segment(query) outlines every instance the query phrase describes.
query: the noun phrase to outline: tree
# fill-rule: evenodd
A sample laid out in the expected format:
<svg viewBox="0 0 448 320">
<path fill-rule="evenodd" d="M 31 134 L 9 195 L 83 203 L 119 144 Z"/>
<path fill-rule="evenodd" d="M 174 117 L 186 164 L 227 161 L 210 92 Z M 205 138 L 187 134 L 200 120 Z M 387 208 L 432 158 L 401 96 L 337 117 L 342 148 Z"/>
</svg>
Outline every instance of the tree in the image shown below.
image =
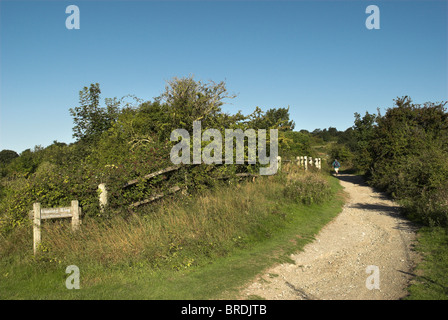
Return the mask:
<svg viewBox="0 0 448 320">
<path fill-rule="evenodd" d="M 311 138 L 309 132 L 302 132 L 303 130 L 299 132 L 295 131 L 286 131 L 281 133 L 284 137 L 287 142 L 281 146 L 280 151 L 280 155 L 286 159 L 290 159 L 295 160 L 297 156 L 306 155 L 310 155 L 314 153 L 311 147 Z"/>
<path fill-rule="evenodd" d="M 370 184 L 389 193 L 395 198 L 415 217 L 427 224 L 448 225 L 448 204 L 447 200 L 448 176 L 448 114 L 445 106 L 447 102 L 435 103 L 414 104 L 410 98 L 406 96 L 395 100 L 395 106 L 386 110 L 385 116 L 367 114 L 362 118 L 356 113 L 354 132 L 357 142 L 356 158 L 368 175 Z"/>
<path fill-rule="evenodd" d="M 264 112 L 257 106 L 255 110 L 252 114 L 248 116 L 248 127 L 255 129 L 277 129 L 281 131 L 292 131 L 295 126 L 294 120 L 290 120 L 289 107 L 285 108 L 272 108 L 265 112 Z"/>
<path fill-rule="evenodd" d="M 344 168 L 350 168 L 352 165 L 353 154 L 352 153 L 346 145 L 343 145 L 337 144 L 332 146 L 329 153 L 330 155 L 330 159 L 329 159 L 331 163 L 336 159 L 342 164 L 344 165 Z"/>
<path fill-rule="evenodd" d="M 359 113 L 355 113 L 355 119 L 353 129 L 353 134 L 356 139 L 357 143 L 355 149 L 354 165 L 358 170 L 363 171 L 368 174 L 370 173 L 370 169 L 372 165 L 371 143 L 374 135 L 374 130 L 375 124 L 379 116 L 366 112 L 366 113 L 362 119 Z"/>
<path fill-rule="evenodd" d="M 0 152 L 0 177 L 7 175 L 8 169 L 7 171 L 7 166 L 16 158 L 20 156 L 14 151 L 5 149 Z"/>
<path fill-rule="evenodd" d="M 73 128 L 73 137 L 77 139 L 77 140 L 90 141 L 96 140 L 102 132 L 110 128 L 117 116 L 120 103 L 115 99 L 106 99 L 107 107 L 105 108 L 99 106 L 101 90 L 99 84 L 95 83 L 90 85 L 90 88 L 84 87 L 79 93 L 79 99 L 80 105 L 74 108 L 70 108 L 69 111 L 73 118 L 75 125 Z"/>
<path fill-rule="evenodd" d="M 345 130 L 346 131 L 340 132 L 339 131 L 337 142 L 340 144 L 346 145 L 349 149 L 352 152 L 356 150 L 357 142 L 353 132 L 354 131 L 353 127 L 350 127 Z"/>
<path fill-rule="evenodd" d="M 270 109 L 267 111 L 265 116 L 266 128 L 278 128 L 278 130 L 283 131 L 291 131 L 294 129 L 295 125 L 294 121 L 290 119 L 289 111 L 289 107 L 285 108 L 274 108 Z"/>
<path fill-rule="evenodd" d="M 233 99 L 235 95 L 228 94 L 224 80 L 216 84 L 213 80 L 206 83 L 194 80 L 193 77 L 179 78 L 176 77 L 167 82 L 164 93 L 158 98 L 164 105 L 164 109 L 168 116 L 167 120 L 170 125 L 170 131 L 177 129 L 185 129 L 191 132 L 194 121 L 202 121 L 202 128 L 214 128 L 218 129 L 223 127 L 222 121 L 225 117 L 222 116 L 221 106 L 225 103 L 224 99 Z"/>
<path fill-rule="evenodd" d="M 37 156 L 36 157 L 36 152 L 31 151 L 31 149 L 25 149 L 20 155 L 20 156 L 13 159 L 10 164 L 9 167 L 11 171 L 25 174 L 29 174 L 34 173 L 37 168 L 39 164 L 39 160 Z"/>
<path fill-rule="evenodd" d="M 0 153 L 0 165 L 4 165 L 8 164 L 15 158 L 19 157 L 19 156 L 15 151 L 3 149 Z"/>
</svg>

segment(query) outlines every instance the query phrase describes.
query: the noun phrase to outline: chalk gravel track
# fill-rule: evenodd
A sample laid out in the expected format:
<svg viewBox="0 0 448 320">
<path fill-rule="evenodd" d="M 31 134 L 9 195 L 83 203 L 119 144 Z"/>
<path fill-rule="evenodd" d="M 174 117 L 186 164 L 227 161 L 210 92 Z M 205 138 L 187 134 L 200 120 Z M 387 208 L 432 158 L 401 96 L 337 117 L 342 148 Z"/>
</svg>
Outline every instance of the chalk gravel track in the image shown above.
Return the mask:
<svg viewBox="0 0 448 320">
<path fill-rule="evenodd" d="M 256 296 L 271 300 L 397 300 L 407 295 L 407 290 L 418 255 L 412 249 L 416 236 L 416 227 L 399 213 L 398 206 L 383 194 L 375 191 L 364 183 L 361 177 L 341 173 L 338 177 L 349 198 L 339 215 L 322 229 L 313 242 L 305 246 L 303 251 L 290 255 L 294 263 L 279 264 L 265 271 L 240 291 L 240 298 L 245 299 Z M 366 283 L 370 280 L 375 281 L 373 268 L 369 271 L 368 266 L 376 266 L 378 271 L 379 289 L 369 289 Z"/>
</svg>

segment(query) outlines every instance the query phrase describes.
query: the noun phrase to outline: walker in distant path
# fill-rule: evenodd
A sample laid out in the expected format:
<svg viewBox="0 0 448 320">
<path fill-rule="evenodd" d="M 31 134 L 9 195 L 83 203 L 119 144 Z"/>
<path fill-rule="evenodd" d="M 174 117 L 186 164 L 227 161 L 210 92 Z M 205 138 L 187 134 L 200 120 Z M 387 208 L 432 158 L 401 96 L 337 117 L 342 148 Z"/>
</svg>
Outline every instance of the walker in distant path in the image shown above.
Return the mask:
<svg viewBox="0 0 448 320">
<path fill-rule="evenodd" d="M 338 172 L 341 165 L 340 164 L 336 158 L 332 164 L 333 169 L 334 168 L 336 175 L 338 175 Z"/>
</svg>

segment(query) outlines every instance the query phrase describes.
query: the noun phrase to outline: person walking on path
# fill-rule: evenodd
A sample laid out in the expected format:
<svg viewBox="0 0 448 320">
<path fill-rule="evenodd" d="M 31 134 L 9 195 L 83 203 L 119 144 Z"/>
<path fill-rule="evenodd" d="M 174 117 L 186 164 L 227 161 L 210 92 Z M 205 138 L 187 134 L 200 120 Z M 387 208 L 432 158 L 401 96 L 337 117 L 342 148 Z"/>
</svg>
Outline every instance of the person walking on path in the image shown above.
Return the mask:
<svg viewBox="0 0 448 320">
<path fill-rule="evenodd" d="M 340 164 L 336 158 L 332 164 L 333 169 L 334 168 L 336 175 L 338 175 L 338 172 L 341 165 Z"/>
</svg>

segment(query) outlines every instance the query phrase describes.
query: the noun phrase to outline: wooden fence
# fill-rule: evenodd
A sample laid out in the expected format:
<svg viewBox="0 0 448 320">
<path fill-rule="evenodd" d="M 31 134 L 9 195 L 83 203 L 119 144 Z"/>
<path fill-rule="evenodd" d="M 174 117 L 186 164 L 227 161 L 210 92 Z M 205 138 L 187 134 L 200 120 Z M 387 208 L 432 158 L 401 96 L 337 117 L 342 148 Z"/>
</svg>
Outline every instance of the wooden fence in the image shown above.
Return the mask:
<svg viewBox="0 0 448 320">
<path fill-rule="evenodd" d="M 34 254 L 36 254 L 38 247 L 41 242 L 41 220 L 63 218 L 72 218 L 72 230 L 75 231 L 79 229 L 81 222 L 81 209 L 77 200 L 73 200 L 70 207 L 50 208 L 41 208 L 39 203 L 33 203 L 33 210 L 29 212 L 29 216 L 33 221 L 33 242 Z M 175 186 L 165 191 L 167 192 L 153 195 L 146 199 L 130 204 L 128 208 L 134 208 L 151 202 L 182 190 L 179 186 Z M 321 168 L 321 158 L 314 158 L 307 156 L 298 156 L 295 161 L 298 166 L 302 167 L 306 170 L 313 165 L 320 170 Z M 99 194 L 99 200 L 100 210 L 104 211 L 108 203 L 108 194 L 106 185 L 103 183 L 98 186 Z M 168 172 L 179 170 L 182 166 L 171 166 L 144 176 L 143 178 L 147 180 Z M 250 177 L 254 179 L 260 175 L 258 174 L 244 173 L 239 173 L 234 176 L 241 178 Z M 127 188 L 138 183 L 139 179 L 135 179 L 127 182 L 122 188 Z M 278 170 L 281 170 L 282 159 L 278 155 L 277 160 Z M 294 162 L 294 160 L 282 160 L 285 162 Z M 219 179 L 227 179 L 231 177 L 222 177 Z"/>
<path fill-rule="evenodd" d="M 301 167 L 304 167 L 306 171 L 308 168 L 313 166 L 320 170 L 321 170 L 321 158 L 313 158 L 309 156 L 300 156 L 296 158 L 296 160 L 297 164 Z"/>
<path fill-rule="evenodd" d="M 128 208 L 134 208 L 144 204 L 146 204 L 162 198 L 166 196 L 177 192 L 181 190 L 181 187 L 175 186 L 167 190 L 167 192 L 153 195 L 146 199 L 130 204 Z M 305 170 L 307 170 L 309 166 L 314 166 L 320 170 L 321 168 L 321 158 L 314 158 L 305 156 L 301 156 L 296 158 L 296 162 L 299 167 L 304 167 Z M 108 202 L 108 194 L 106 185 L 103 183 L 98 186 L 99 194 L 99 203 L 102 213 L 107 206 Z M 180 169 L 181 168 L 180 164 L 175 166 L 171 166 L 157 171 L 144 176 L 143 179 L 149 180 L 150 179 L 165 173 L 172 172 Z M 239 173 L 234 176 L 241 178 L 250 177 L 254 179 L 259 176 L 258 174 L 244 173 Z M 122 188 L 127 188 L 138 183 L 141 179 L 134 179 L 127 182 Z M 282 159 L 279 155 L 277 158 L 278 169 L 280 172 L 281 168 Z M 227 179 L 231 177 L 221 177 L 217 179 Z M 283 160 L 285 162 L 293 162 L 293 160 Z"/>
<path fill-rule="evenodd" d="M 281 160 L 281 158 L 279 155 L 278 159 L 279 167 L 278 167 L 280 171 L 281 167 L 281 162 L 295 162 L 299 167 L 303 167 L 306 171 L 309 167 L 313 167 L 313 166 L 318 169 L 321 170 L 321 166 L 322 160 L 321 158 L 313 158 L 309 156 L 300 156 L 296 157 L 296 160 Z"/>
</svg>

